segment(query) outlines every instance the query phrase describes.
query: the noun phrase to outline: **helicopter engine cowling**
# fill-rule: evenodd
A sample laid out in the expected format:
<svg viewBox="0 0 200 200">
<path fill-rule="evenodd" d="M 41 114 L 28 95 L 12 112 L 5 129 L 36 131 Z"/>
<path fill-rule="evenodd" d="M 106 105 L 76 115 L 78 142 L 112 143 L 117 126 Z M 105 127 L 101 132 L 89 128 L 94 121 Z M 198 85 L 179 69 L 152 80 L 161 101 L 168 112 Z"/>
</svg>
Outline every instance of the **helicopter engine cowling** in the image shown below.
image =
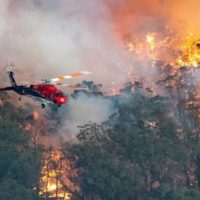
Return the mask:
<svg viewBox="0 0 200 200">
<path fill-rule="evenodd" d="M 65 96 L 58 96 L 60 97 L 56 97 L 54 100 L 55 103 L 61 105 L 61 104 L 65 104 L 67 101 L 67 97 Z"/>
</svg>

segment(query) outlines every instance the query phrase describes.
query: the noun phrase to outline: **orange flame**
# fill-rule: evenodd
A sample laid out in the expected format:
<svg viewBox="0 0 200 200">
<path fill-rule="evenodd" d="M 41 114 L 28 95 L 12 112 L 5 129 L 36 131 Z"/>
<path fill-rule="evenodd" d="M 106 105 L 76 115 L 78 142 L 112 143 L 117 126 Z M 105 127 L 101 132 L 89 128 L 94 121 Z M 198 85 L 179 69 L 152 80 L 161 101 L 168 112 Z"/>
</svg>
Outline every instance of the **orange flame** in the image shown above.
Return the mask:
<svg viewBox="0 0 200 200">
<path fill-rule="evenodd" d="M 166 64 L 170 64 L 176 67 L 177 66 L 181 67 L 182 66 L 191 66 L 196 67 L 200 65 L 200 39 L 195 37 L 192 33 L 188 34 L 185 38 L 180 39 L 180 35 L 169 35 L 173 33 L 174 32 L 171 30 L 168 35 L 164 37 L 160 37 L 158 33 L 151 32 L 153 33 L 148 33 L 143 39 L 137 38 L 127 37 L 125 42 L 129 51 L 130 52 L 134 55 L 135 55 L 134 59 L 143 62 L 147 59 L 149 59 L 153 61 L 160 60 L 164 61 Z"/>
<path fill-rule="evenodd" d="M 192 34 L 194 33 L 190 33 L 186 38 L 183 44 L 181 44 L 180 51 L 181 49 L 181 54 L 177 59 L 178 64 L 181 66 L 191 66 L 196 67 L 200 65 L 200 39 L 194 38 L 196 37 Z"/>
<path fill-rule="evenodd" d="M 67 191 L 66 190 L 64 184 L 68 185 L 67 184 L 63 179 L 62 177 L 64 172 L 65 163 L 62 160 L 62 155 L 60 151 L 56 150 L 51 153 L 50 158 L 49 155 L 45 155 L 45 158 L 41 172 L 40 185 L 40 193 L 39 191 L 40 196 L 45 196 L 47 193 L 49 197 L 54 198 L 58 198 L 64 200 L 70 200 L 71 198 L 70 199 L 71 194 Z"/>
</svg>

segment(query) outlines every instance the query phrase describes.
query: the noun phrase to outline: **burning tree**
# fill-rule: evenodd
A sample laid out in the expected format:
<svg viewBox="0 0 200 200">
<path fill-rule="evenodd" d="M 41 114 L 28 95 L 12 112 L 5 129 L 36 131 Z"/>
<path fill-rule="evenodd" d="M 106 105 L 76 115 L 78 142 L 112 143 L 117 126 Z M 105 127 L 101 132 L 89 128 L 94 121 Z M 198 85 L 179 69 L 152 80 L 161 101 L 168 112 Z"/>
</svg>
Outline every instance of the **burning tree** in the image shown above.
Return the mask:
<svg viewBox="0 0 200 200">
<path fill-rule="evenodd" d="M 42 167 L 40 181 L 40 190 L 39 195 L 45 199 L 45 200 L 49 199 L 62 200 L 70 200 L 71 198 L 71 193 L 74 189 L 75 188 L 71 181 L 65 176 L 68 176 L 73 173 L 74 169 L 70 168 L 70 164 L 67 160 L 63 159 L 63 156 L 61 151 L 57 149 L 57 150 L 50 148 L 43 154 L 43 158 Z"/>
<path fill-rule="evenodd" d="M 168 89 L 166 93 L 168 97 L 164 97 L 147 92 L 141 83 L 128 83 L 118 96 L 111 97 L 115 103 L 117 111 L 109 120 L 100 125 L 92 123 L 80 127 L 80 132 L 77 137 L 78 142 L 73 144 L 67 143 L 63 149 L 65 159 L 70 160 L 73 164 L 73 168 L 77 170 L 77 174 L 72 176 L 72 180 L 80 187 L 80 191 L 76 192 L 72 192 L 72 199 L 124 199 L 148 199 L 152 198 L 169 199 L 183 199 L 189 197 L 192 191 L 196 192 L 194 197 L 198 197 L 199 193 L 195 190 L 198 186 L 199 182 L 199 154 L 200 152 L 198 147 L 199 141 L 197 134 L 199 132 L 197 128 L 198 123 L 194 126 L 192 125 L 193 118 L 199 121 L 198 113 L 197 106 L 198 91 L 191 78 L 195 74 L 193 70 L 198 70 L 198 68 L 191 70 L 187 68 L 181 68 L 169 75 L 165 74 L 165 78 L 158 83 L 159 87 L 167 87 Z M 192 106 L 188 108 L 188 103 L 192 101 Z M 187 82 L 188 79 L 192 81 Z"/>
</svg>

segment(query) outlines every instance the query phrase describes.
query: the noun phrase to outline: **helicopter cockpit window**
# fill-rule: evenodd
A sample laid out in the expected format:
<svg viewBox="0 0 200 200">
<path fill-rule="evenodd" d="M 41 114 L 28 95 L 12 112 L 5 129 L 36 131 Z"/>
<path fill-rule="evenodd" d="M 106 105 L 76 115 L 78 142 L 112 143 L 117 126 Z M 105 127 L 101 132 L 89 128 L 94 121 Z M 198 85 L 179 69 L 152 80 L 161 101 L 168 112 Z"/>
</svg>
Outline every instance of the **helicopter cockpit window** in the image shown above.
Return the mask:
<svg viewBox="0 0 200 200">
<path fill-rule="evenodd" d="M 53 96 L 55 97 L 64 96 L 64 94 L 62 93 L 58 93 Z"/>
</svg>

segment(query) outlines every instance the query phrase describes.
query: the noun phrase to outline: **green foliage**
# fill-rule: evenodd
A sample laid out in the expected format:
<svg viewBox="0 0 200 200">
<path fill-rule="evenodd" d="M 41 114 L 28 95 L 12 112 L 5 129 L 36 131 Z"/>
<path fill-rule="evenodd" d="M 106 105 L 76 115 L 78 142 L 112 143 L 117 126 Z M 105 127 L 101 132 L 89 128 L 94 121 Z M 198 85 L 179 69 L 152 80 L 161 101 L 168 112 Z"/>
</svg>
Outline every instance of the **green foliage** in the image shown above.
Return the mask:
<svg viewBox="0 0 200 200">
<path fill-rule="evenodd" d="M 183 190 L 181 193 L 180 199 L 183 200 L 196 200 L 200 199 L 200 193 L 199 189 L 194 189 L 190 190 L 186 189 L 187 190 Z"/>
<path fill-rule="evenodd" d="M 170 97 L 154 96 L 151 89 L 144 89 L 142 83 L 127 83 L 124 88 L 120 90 L 120 94 L 112 97 L 104 97 L 111 99 L 115 107 L 116 112 L 106 121 L 101 124 L 89 123 L 79 127 L 79 133 L 77 136 L 77 141 L 73 143 L 69 142 L 63 145 L 63 153 L 65 157 L 71 164 L 73 168 L 72 173 L 67 178 L 71 180 L 75 185 L 79 186 L 80 190 L 72 190 L 72 199 L 77 200 L 82 199 L 93 200 L 181 200 L 200 199 L 200 150 L 198 108 L 199 105 L 195 96 L 191 95 L 188 101 L 195 102 L 195 107 L 193 105 L 186 110 L 184 106 L 187 101 L 185 93 L 178 99 L 175 105 L 173 97 L 184 91 L 178 91 L 173 88 L 174 82 L 173 77 L 164 81 L 172 82 L 169 89 Z M 42 150 L 37 145 L 31 148 L 29 134 L 24 132 L 23 127 L 27 119 L 31 123 L 32 118 L 27 116 L 28 107 L 20 108 L 16 108 L 9 102 L 3 100 L 4 106 L 0 106 L 0 198 L 5 199 L 32 199 L 37 200 L 38 184 L 40 172 L 41 154 Z M 54 104 L 48 111 L 48 118 L 46 124 L 45 131 L 56 133 L 62 127 L 65 122 L 67 113 L 71 110 L 68 104 L 59 109 Z M 85 81 L 79 86 L 87 89 L 73 92 L 72 97 L 77 98 L 84 93 L 88 98 L 102 96 L 101 85 L 97 85 L 90 81 Z"/>
<path fill-rule="evenodd" d="M 112 97 L 115 102 L 116 112 L 108 120 L 100 125 L 94 123 L 90 123 L 80 127 L 80 131 L 77 136 L 78 142 L 74 144 L 67 143 L 63 148 L 66 159 L 71 160 L 79 175 L 70 177 L 80 187 L 79 198 L 109 200 L 139 199 L 158 200 L 169 200 L 187 199 L 188 195 L 197 199 L 198 192 L 189 193 L 182 190 L 188 183 L 188 177 L 187 170 L 193 159 L 199 155 L 200 151 L 196 141 L 189 138 L 180 139 L 176 131 L 180 129 L 180 126 L 175 119 L 174 112 L 174 107 L 169 98 L 158 96 L 147 95 L 139 83 L 132 85 L 128 83 L 119 96 Z M 76 194 L 72 197 L 76 199 Z"/>
<path fill-rule="evenodd" d="M 104 94 L 101 91 L 102 85 L 100 84 L 96 84 L 92 81 L 88 81 L 84 80 L 79 86 L 79 89 L 75 89 L 72 95 L 72 96 L 76 98 L 79 94 L 83 93 L 87 95 L 91 95 L 89 96 L 93 95 L 97 96 L 100 95 L 100 96 Z"/>
<path fill-rule="evenodd" d="M 1 182 L 0 183 L 0 198 L 3 200 L 36 200 L 38 199 L 31 190 L 26 188 L 22 185 L 17 184 L 13 179 L 6 179 Z"/>
<path fill-rule="evenodd" d="M 5 101 L 3 106 L 0 107 L 0 199 L 24 200 L 30 199 L 36 200 L 37 198 L 36 191 L 33 191 L 33 188 L 37 188 L 39 178 L 40 168 L 41 153 L 40 149 L 32 149 L 29 144 L 30 144 L 30 136 L 22 129 L 26 124 L 26 119 L 28 111 L 26 107 L 22 108 L 18 108 L 14 107 L 11 103 Z"/>
</svg>

